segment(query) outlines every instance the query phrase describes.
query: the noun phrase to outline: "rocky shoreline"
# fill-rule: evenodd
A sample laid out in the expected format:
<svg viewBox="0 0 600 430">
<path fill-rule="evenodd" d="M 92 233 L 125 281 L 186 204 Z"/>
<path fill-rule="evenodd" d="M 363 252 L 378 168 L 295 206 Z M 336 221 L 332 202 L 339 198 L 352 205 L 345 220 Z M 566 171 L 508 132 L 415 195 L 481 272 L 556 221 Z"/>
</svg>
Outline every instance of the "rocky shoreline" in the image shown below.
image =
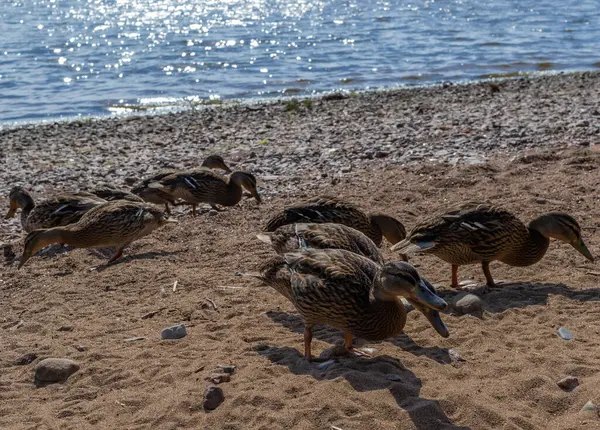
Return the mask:
<svg viewBox="0 0 600 430">
<path fill-rule="evenodd" d="M 0 174 L 0 193 L 5 196 L 13 185 L 22 185 L 41 195 L 58 189 L 84 189 L 102 184 L 128 188 L 144 176 L 164 168 L 189 168 L 199 165 L 202 158 L 211 153 L 219 153 L 237 168 L 256 173 L 267 196 L 280 193 L 288 186 L 302 184 L 311 189 L 317 182 L 336 181 L 356 170 L 417 163 L 478 163 L 499 155 L 512 156 L 538 148 L 584 147 L 600 143 L 600 72 L 582 72 L 540 77 L 456 85 L 448 83 L 432 87 L 357 94 L 352 96 L 332 95 L 309 101 L 282 100 L 273 103 L 214 107 L 164 115 L 83 120 L 0 130 L 0 157 L 5 167 Z M 18 225 L 15 219 L 8 229 Z"/>
</svg>

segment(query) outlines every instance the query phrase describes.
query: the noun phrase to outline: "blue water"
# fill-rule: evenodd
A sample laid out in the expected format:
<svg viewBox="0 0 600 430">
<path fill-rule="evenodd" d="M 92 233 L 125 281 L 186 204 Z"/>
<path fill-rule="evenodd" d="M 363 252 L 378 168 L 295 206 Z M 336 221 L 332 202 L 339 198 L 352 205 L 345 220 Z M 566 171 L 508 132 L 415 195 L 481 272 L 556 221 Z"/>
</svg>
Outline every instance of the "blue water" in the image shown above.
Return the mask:
<svg viewBox="0 0 600 430">
<path fill-rule="evenodd" d="M 525 72 L 600 68 L 600 0 L 449 0 L 445 1 L 369 0 L 0 0 L 0 123 L 119 113 L 134 107 L 186 104 L 196 101 L 278 97 L 282 95 L 308 95 L 331 90 L 369 89 L 450 80 L 476 79 Z"/>
</svg>

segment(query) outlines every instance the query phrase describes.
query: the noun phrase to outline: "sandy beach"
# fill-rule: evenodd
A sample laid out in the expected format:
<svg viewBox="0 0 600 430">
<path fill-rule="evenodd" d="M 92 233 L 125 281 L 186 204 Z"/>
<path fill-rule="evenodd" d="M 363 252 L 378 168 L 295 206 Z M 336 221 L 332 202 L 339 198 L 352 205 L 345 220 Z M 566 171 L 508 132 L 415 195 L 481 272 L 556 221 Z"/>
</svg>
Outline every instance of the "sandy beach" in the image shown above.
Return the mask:
<svg viewBox="0 0 600 430">
<path fill-rule="evenodd" d="M 129 247 L 120 263 L 91 271 L 104 260 L 84 249 L 33 257 L 20 272 L 10 257 L 2 266 L 0 280 L 0 429 L 365 429 L 600 429 L 598 412 L 581 410 L 588 401 L 600 405 L 600 266 L 586 260 L 567 244 L 553 241 L 544 259 L 534 266 L 518 268 L 492 262 L 492 274 L 511 283 L 482 296 L 483 313 L 476 315 L 443 314 L 451 336 L 442 339 L 418 312 L 410 312 L 404 334 L 382 342 L 357 342 L 374 350 L 372 358 L 341 358 L 325 370 L 303 360 L 302 320 L 289 301 L 253 279 L 236 276 L 237 271 L 253 270 L 273 252 L 255 237 L 269 218 L 284 206 L 317 194 L 332 194 L 399 218 L 408 228 L 440 207 L 466 200 L 486 200 L 504 206 L 525 222 L 544 212 L 563 211 L 577 218 L 591 254 L 600 256 L 600 73 L 588 72 L 498 81 L 497 93 L 486 82 L 334 97 L 306 102 L 218 107 L 166 115 L 69 122 L 0 130 L 0 191 L 8 211 L 8 192 L 13 185 L 26 186 L 39 198 L 58 190 L 110 184 L 127 189 L 144 176 L 166 167 L 186 168 L 197 166 L 207 154 L 218 153 L 235 168 L 255 173 L 264 202 L 258 207 L 253 199 L 211 217 L 206 213 L 194 218 L 181 206 L 174 211 L 179 224 L 164 227 Z M 81 366 L 65 383 L 35 388 L 33 367 L 45 357 L 70 358 Z M 458 294 L 450 288 L 450 266 L 431 256 L 419 256 L 411 260 L 450 304 Z M 218 364 L 236 366 L 230 381 L 219 384 L 226 400 L 214 411 L 203 410 L 203 394 Z M 18 217 L 1 223 L 2 238 L 18 255 L 23 235 Z M 342 341 L 341 333 L 323 325 L 315 331 L 315 355 Z M 189 335 L 176 341 L 160 340 L 161 328 L 184 322 Z M 459 278 L 485 281 L 479 265 L 460 268 Z M 556 384 L 567 376 L 577 377 L 580 385 L 569 393 Z M 15 365 L 14 361 L 28 352 L 38 356 L 30 365 Z M 556 332 L 561 326 L 569 329 L 574 339 L 565 342 Z M 384 242 L 385 258 L 395 257 Z"/>
</svg>

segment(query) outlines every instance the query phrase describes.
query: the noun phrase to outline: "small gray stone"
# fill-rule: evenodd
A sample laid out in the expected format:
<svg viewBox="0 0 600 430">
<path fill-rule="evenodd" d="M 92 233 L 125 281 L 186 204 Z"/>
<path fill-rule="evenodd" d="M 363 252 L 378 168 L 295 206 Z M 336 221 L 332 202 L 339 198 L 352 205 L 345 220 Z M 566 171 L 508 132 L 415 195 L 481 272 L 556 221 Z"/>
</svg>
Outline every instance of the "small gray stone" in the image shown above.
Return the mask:
<svg viewBox="0 0 600 430">
<path fill-rule="evenodd" d="M 584 411 L 588 411 L 597 412 L 597 408 L 594 403 L 590 400 L 583 406 L 584 407 L 580 410 L 583 412 Z"/>
<path fill-rule="evenodd" d="M 461 314 L 477 314 L 481 313 L 483 306 L 483 301 L 476 295 L 469 293 L 462 293 L 457 296 L 453 306 L 456 311 Z"/>
<path fill-rule="evenodd" d="M 236 367 L 233 365 L 228 365 L 218 364 L 216 367 L 220 370 L 225 373 L 232 374 L 235 372 Z"/>
<path fill-rule="evenodd" d="M 391 381 L 400 382 L 402 381 L 401 377 L 397 375 L 393 374 L 389 374 L 385 376 L 386 379 Z"/>
<path fill-rule="evenodd" d="M 578 377 L 569 376 L 564 378 L 557 382 L 557 385 L 562 389 L 569 392 L 576 388 L 579 384 Z"/>
<path fill-rule="evenodd" d="M 217 408 L 224 400 L 224 394 L 221 388 L 213 386 L 209 386 L 204 393 L 203 406 L 205 410 L 213 410 Z"/>
<path fill-rule="evenodd" d="M 38 363 L 35 368 L 35 381 L 37 385 L 42 384 L 60 382 L 65 382 L 71 375 L 79 370 L 80 366 L 72 360 L 59 358 L 47 358 Z"/>
<path fill-rule="evenodd" d="M 187 332 L 184 324 L 179 324 L 163 329 L 161 332 L 161 339 L 180 339 L 186 336 Z"/>
<path fill-rule="evenodd" d="M 220 373 L 216 374 L 212 374 L 205 379 L 209 380 L 215 384 L 219 384 L 225 382 L 229 382 L 231 378 L 231 375 L 227 373 Z"/>
<path fill-rule="evenodd" d="M 558 329 L 558 333 L 561 338 L 568 341 L 573 339 L 573 335 L 572 334 L 567 328 L 562 327 Z"/>
<path fill-rule="evenodd" d="M 15 360 L 13 362 L 14 365 L 27 365 L 31 363 L 37 358 L 37 354 L 33 353 L 27 353 Z"/>
<path fill-rule="evenodd" d="M 317 368 L 320 370 L 327 370 L 331 365 L 336 363 L 336 361 L 332 359 L 327 361 L 326 361 L 317 365 Z"/>
<path fill-rule="evenodd" d="M 213 209 L 211 209 L 208 213 L 209 216 L 215 216 L 219 214 L 219 212 L 217 210 Z"/>
</svg>

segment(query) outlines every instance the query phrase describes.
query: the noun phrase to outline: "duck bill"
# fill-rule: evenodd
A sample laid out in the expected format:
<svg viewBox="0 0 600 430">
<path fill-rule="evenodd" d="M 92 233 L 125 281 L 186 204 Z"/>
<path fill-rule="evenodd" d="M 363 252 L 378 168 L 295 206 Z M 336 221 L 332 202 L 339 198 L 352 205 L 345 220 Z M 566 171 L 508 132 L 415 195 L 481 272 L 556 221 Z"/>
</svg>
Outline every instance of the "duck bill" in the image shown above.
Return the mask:
<svg viewBox="0 0 600 430">
<path fill-rule="evenodd" d="M 423 305 L 416 301 L 409 299 L 406 300 L 425 316 L 431 325 L 436 331 L 439 335 L 445 338 L 449 337 L 450 334 L 448 329 L 442 320 L 439 311 L 435 310 Z"/>
<path fill-rule="evenodd" d="M 31 252 L 27 250 L 25 250 L 21 258 L 18 266 L 17 269 L 18 270 L 28 261 L 31 256 Z"/>
<path fill-rule="evenodd" d="M 4 218 L 7 219 L 13 218 L 15 216 L 17 208 L 16 201 L 15 203 L 12 199 L 10 202 L 10 208 L 8 212 L 6 214 Z"/>
<path fill-rule="evenodd" d="M 594 258 L 582 239 L 579 239 L 579 241 L 571 245 L 587 259 L 592 262 L 594 262 Z"/>
<path fill-rule="evenodd" d="M 447 303 L 440 297 L 435 293 L 435 289 L 428 282 L 423 279 L 422 278 L 415 294 L 410 298 L 417 301 L 421 304 L 427 307 L 437 311 L 443 311 L 447 307 Z"/>
<path fill-rule="evenodd" d="M 253 197 L 254 197 L 257 202 L 257 204 L 259 204 L 263 201 L 262 200 L 260 196 L 256 190 L 253 190 L 251 193 Z"/>
</svg>

